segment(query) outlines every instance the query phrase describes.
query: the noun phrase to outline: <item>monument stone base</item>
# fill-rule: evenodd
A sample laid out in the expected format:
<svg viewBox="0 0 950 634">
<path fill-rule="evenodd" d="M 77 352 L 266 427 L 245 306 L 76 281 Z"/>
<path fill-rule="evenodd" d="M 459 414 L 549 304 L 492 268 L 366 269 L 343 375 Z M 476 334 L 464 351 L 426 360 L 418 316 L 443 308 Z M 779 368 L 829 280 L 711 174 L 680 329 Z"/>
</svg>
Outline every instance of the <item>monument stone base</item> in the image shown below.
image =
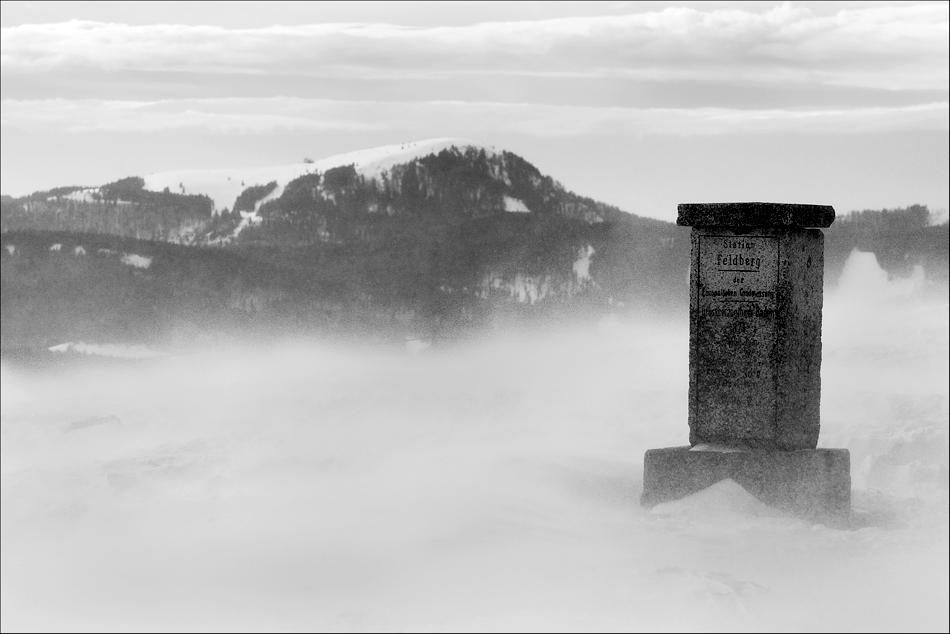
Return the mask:
<svg viewBox="0 0 950 634">
<path fill-rule="evenodd" d="M 689 446 L 647 450 L 644 459 L 644 485 L 640 504 L 648 508 L 660 503 L 676 500 L 704 489 L 724 479 L 732 479 L 765 504 L 801 518 L 836 526 L 846 525 L 850 518 L 851 502 L 850 455 L 847 449 L 808 449 L 789 451 L 749 450 L 723 452 L 719 451 L 692 451 Z"/>
</svg>

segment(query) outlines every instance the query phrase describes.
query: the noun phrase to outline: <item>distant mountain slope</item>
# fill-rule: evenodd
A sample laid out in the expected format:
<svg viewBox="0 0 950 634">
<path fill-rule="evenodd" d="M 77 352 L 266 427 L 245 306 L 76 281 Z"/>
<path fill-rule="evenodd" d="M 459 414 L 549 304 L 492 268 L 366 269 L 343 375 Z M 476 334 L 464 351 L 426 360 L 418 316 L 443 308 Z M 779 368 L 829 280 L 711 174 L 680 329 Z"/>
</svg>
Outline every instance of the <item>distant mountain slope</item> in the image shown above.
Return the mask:
<svg viewBox="0 0 950 634">
<path fill-rule="evenodd" d="M 359 151 L 297 165 L 247 170 L 191 170 L 132 177 L 97 188 L 61 188 L 18 199 L 3 198 L 2 231 L 49 230 L 95 233 L 186 244 L 223 247 L 269 263 L 309 270 L 319 278 L 328 270 L 351 282 L 365 300 L 425 314 L 434 305 L 452 305 L 468 315 L 468 304 L 478 299 L 526 304 L 567 301 L 583 295 L 598 303 L 631 301 L 641 287 L 663 287 L 683 276 L 674 270 L 686 265 L 686 244 L 675 237 L 682 232 L 669 223 L 638 217 L 570 192 L 517 155 L 463 140 L 439 139 Z M 633 252 L 638 260 L 630 267 Z"/>
</svg>

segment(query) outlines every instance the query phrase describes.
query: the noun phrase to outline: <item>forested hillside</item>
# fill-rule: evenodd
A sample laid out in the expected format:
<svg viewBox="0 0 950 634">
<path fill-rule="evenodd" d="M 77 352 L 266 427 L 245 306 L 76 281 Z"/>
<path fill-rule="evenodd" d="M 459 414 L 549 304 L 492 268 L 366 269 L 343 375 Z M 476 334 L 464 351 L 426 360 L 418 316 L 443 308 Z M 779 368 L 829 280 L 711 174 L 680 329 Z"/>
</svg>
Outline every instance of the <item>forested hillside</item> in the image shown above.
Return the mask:
<svg viewBox="0 0 950 634">
<path fill-rule="evenodd" d="M 831 227 L 825 231 L 826 247 L 826 276 L 833 280 L 837 279 L 852 249 L 875 253 L 882 268 L 892 275 L 903 277 L 909 276 L 916 265 L 923 266 L 927 278 L 947 282 L 950 238 L 950 228 L 946 222 L 935 225 L 930 224 L 931 212 L 925 205 L 913 205 L 906 208 L 858 211 L 839 216 Z"/>
<path fill-rule="evenodd" d="M 103 235 L 59 232 L 10 232 L 2 235 L 2 289 L 2 347 L 6 349 L 44 347 L 71 340 L 167 344 L 220 334 L 231 334 L 291 331 L 297 328 L 325 331 L 358 318 L 355 309 L 344 315 L 354 291 L 344 283 L 325 283 L 291 268 L 282 268 L 229 250 L 201 248 Z"/>
<path fill-rule="evenodd" d="M 21 230 L 39 230 L 95 233 L 179 243 L 192 243 L 200 240 L 212 220 L 212 205 L 208 196 L 179 194 L 167 191 L 153 192 L 144 189 L 144 179 L 137 177 L 130 177 L 97 188 L 65 187 L 39 192 L 17 199 L 4 195 L 0 209 L 0 228 L 3 232 Z"/>
<path fill-rule="evenodd" d="M 2 201 L 2 348 L 46 347 L 65 340 L 168 341 L 214 332 L 351 331 L 398 338 L 406 335 L 449 338 L 495 325 L 563 315 L 592 316 L 611 310 L 685 311 L 688 302 L 689 228 L 632 215 L 569 191 L 516 154 L 455 146 L 376 169 L 344 164 L 279 181 L 228 185 L 240 193 L 229 207 L 218 209 L 208 195 L 146 190 L 143 178 L 131 177 L 99 187 L 65 187 Z M 920 264 L 929 279 L 945 283 L 948 276 L 948 224 L 931 226 L 928 208 L 916 205 L 908 208 L 841 214 L 826 234 L 826 281 L 834 285 L 852 249 L 873 251 L 888 274 L 907 277 Z"/>
</svg>

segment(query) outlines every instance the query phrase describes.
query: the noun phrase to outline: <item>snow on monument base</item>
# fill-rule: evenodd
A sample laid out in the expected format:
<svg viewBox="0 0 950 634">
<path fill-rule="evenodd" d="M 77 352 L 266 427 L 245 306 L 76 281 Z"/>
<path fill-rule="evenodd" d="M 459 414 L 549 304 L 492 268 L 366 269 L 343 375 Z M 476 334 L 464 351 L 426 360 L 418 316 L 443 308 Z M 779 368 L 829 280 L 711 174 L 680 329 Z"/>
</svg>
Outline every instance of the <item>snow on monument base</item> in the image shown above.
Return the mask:
<svg viewBox="0 0 950 634">
<path fill-rule="evenodd" d="M 850 517 L 851 482 L 850 477 L 850 455 L 847 449 L 811 449 L 791 451 L 752 450 L 723 452 L 715 451 L 690 451 L 689 446 L 648 450 L 644 457 L 644 485 L 640 504 L 647 508 L 691 495 L 727 478 L 733 480 L 765 504 L 799 517 L 832 525 L 845 525 Z"/>
</svg>

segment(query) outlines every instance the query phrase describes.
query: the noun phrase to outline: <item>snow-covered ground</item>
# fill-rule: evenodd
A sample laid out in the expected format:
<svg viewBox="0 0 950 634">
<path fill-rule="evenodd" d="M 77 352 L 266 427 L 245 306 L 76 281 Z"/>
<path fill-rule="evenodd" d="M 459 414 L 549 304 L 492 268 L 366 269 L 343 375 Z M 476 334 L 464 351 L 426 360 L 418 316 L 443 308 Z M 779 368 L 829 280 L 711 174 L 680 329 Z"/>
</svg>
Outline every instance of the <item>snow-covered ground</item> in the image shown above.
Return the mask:
<svg viewBox="0 0 950 634">
<path fill-rule="evenodd" d="M 917 284 L 882 278 L 873 260 L 855 257 L 840 288 L 826 295 L 821 444 L 851 449 L 857 530 L 835 530 L 776 515 L 729 481 L 651 513 L 638 507 L 643 453 L 647 448 L 686 444 L 687 320 L 606 319 L 595 328 L 545 331 L 528 339 L 499 337 L 455 350 L 355 350 L 314 343 L 183 354 L 128 368 L 110 366 L 41 376 L 2 369 L 2 630 L 60 629 L 435 630 L 947 631 L 948 614 L 948 299 Z"/>
<path fill-rule="evenodd" d="M 271 199 L 279 197 L 287 183 L 307 173 L 324 172 L 335 167 L 353 165 L 357 172 L 367 178 L 376 178 L 396 165 L 433 154 L 454 146 L 463 149 L 469 147 L 484 149 L 489 156 L 498 152 L 493 148 L 463 138 L 438 138 L 365 149 L 324 158 L 312 162 L 277 166 L 238 168 L 184 170 L 154 173 L 144 177 L 146 190 L 161 191 L 167 187 L 173 193 L 204 194 L 211 198 L 217 211 L 233 207 L 237 198 L 247 187 L 277 182 L 278 186 L 267 198 Z"/>
<path fill-rule="evenodd" d="M 522 200 L 506 195 L 503 197 L 505 211 L 513 213 L 530 213 L 530 209 L 525 204 Z"/>
</svg>

